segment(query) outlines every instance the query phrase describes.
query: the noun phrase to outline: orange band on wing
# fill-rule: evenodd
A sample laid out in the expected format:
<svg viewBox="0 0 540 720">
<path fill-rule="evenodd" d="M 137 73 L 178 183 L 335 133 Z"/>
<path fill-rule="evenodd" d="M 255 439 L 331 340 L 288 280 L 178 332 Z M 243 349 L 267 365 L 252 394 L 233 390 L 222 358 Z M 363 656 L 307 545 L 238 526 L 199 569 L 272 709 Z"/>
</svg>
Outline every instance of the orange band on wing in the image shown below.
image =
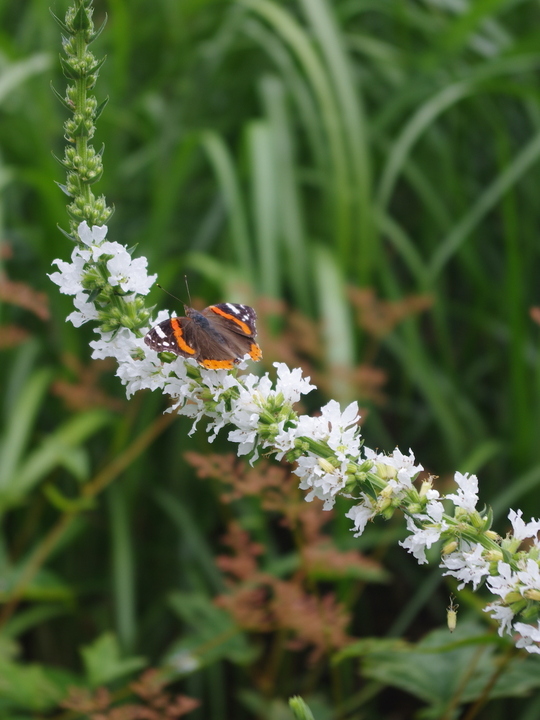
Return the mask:
<svg viewBox="0 0 540 720">
<path fill-rule="evenodd" d="M 207 359 L 200 361 L 199 365 L 201 365 L 207 369 L 232 369 L 234 366 L 234 360 L 216 360 Z"/>
<path fill-rule="evenodd" d="M 193 355 L 196 353 L 196 350 L 188 345 L 186 343 L 183 337 L 183 331 L 177 317 L 173 317 L 170 321 L 177 344 L 180 350 L 186 353 Z"/>
<path fill-rule="evenodd" d="M 225 318 L 232 321 L 236 323 L 244 334 L 248 336 L 252 336 L 252 332 L 248 325 L 240 320 L 232 314 L 227 313 L 222 310 L 216 306 L 211 306 L 211 310 Z"/>
<path fill-rule="evenodd" d="M 256 343 L 252 343 L 250 349 L 249 354 L 252 360 L 255 361 L 259 361 L 262 357 L 262 352 L 260 348 Z"/>
</svg>

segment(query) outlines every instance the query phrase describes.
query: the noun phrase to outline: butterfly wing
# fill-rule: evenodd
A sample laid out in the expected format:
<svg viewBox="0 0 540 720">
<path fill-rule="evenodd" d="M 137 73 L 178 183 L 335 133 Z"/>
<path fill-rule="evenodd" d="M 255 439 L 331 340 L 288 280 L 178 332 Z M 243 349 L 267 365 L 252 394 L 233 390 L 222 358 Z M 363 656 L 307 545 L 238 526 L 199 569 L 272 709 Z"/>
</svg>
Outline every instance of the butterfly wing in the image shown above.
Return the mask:
<svg viewBox="0 0 540 720">
<path fill-rule="evenodd" d="M 187 317 L 173 317 L 153 327 L 146 335 L 144 339 L 146 344 L 151 348 L 157 352 L 171 352 L 186 358 L 191 357 L 196 358 L 198 354 L 193 323 Z"/>
<path fill-rule="evenodd" d="M 263 357 L 259 346 L 254 340 L 256 333 L 256 311 L 251 307 L 246 305 L 229 303 L 223 303 L 210 306 L 201 313 L 208 319 L 212 326 L 224 339 L 228 348 L 233 352 L 237 362 L 248 353 L 253 361 L 258 361 Z"/>
</svg>

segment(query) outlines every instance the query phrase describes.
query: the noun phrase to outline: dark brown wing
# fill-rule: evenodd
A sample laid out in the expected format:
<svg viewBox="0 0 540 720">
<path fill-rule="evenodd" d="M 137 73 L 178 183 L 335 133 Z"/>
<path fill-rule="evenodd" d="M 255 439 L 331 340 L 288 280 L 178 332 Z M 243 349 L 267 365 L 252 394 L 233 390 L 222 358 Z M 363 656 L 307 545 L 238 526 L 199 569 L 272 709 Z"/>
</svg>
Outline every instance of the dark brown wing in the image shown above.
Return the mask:
<svg viewBox="0 0 540 720">
<path fill-rule="evenodd" d="M 227 303 L 222 303 L 209 306 L 202 311 L 203 315 L 208 318 L 212 325 L 221 332 L 224 328 L 231 332 L 251 338 L 256 337 L 256 311 L 251 307 L 243 304 Z"/>
<path fill-rule="evenodd" d="M 155 326 L 147 333 L 144 339 L 146 344 L 151 348 L 158 352 L 171 352 L 184 357 L 191 357 L 196 358 L 198 354 L 195 335 L 193 331 L 193 324 L 187 317 L 174 317 Z"/>
<path fill-rule="evenodd" d="M 230 350 L 234 352 L 237 363 L 248 353 L 253 361 L 259 361 L 262 357 L 262 352 L 254 339 L 256 335 L 256 311 L 251 307 L 246 305 L 229 303 L 223 303 L 207 307 L 202 313 L 208 320 L 212 328 L 220 334 Z"/>
</svg>

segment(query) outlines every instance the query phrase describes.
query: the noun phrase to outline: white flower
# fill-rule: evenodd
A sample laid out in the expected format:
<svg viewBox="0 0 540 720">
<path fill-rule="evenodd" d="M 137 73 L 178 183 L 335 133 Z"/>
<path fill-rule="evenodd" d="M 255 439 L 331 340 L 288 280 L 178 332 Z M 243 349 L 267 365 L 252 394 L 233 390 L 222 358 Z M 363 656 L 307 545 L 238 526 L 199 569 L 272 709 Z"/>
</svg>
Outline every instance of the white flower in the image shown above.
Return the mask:
<svg viewBox="0 0 540 720">
<path fill-rule="evenodd" d="M 478 501 L 478 480 L 476 475 L 463 474 L 459 471 L 454 474 L 454 479 L 459 488 L 458 493 L 446 495 L 446 499 L 451 500 L 455 506 L 459 507 L 469 512 L 474 512 Z"/>
<path fill-rule="evenodd" d="M 108 228 L 106 225 L 100 226 L 93 225 L 91 229 L 90 228 L 85 220 L 78 225 L 77 233 L 80 239 L 84 244 L 89 246 L 96 245 L 101 245 L 107 234 Z"/>
<path fill-rule="evenodd" d="M 276 394 L 281 393 L 287 403 L 294 404 L 300 399 L 301 395 L 309 393 L 317 387 L 309 383 L 310 377 L 302 378 L 302 372 L 301 368 L 295 368 L 291 371 L 285 363 L 276 362 L 272 365 L 277 368 Z"/>
<path fill-rule="evenodd" d="M 514 614 L 510 607 L 503 605 L 499 602 L 494 602 L 485 607 L 484 611 L 490 614 L 492 618 L 499 622 L 500 626 L 497 633 L 502 637 L 503 633 L 506 632 L 510 634 L 512 631 L 512 622 Z"/>
<path fill-rule="evenodd" d="M 72 252 L 72 262 L 70 263 L 57 259 L 53 260 L 53 264 L 58 265 L 59 271 L 47 275 L 54 283 L 58 285 L 61 293 L 69 295 L 75 295 L 83 291 L 82 280 L 85 261 L 80 255 L 77 247 Z"/>
<path fill-rule="evenodd" d="M 324 501 L 323 510 L 329 510 L 334 506 L 336 496 L 344 487 L 346 481 L 347 461 L 343 462 L 338 468 L 333 467 L 330 462 L 324 460 L 314 455 L 309 454 L 300 457 L 297 462 L 297 466 L 293 472 L 301 478 L 299 488 L 311 490 L 306 497 L 306 501 L 310 501 L 316 497 Z"/>
<path fill-rule="evenodd" d="M 403 494 L 403 491 L 411 490 L 413 481 L 417 475 L 423 468 L 421 464 L 416 465 L 414 455 L 409 448 L 409 456 L 404 455 L 397 447 L 390 456 L 382 453 L 377 453 L 369 448 L 364 448 L 365 457 L 373 463 L 372 473 L 379 474 L 377 465 L 387 466 L 390 470 L 387 476 L 395 475 L 389 483 L 390 487 L 396 489 L 396 495 Z"/>
<path fill-rule="evenodd" d="M 499 596 L 504 599 L 507 595 L 509 593 L 516 590 L 517 578 L 511 567 L 507 562 L 499 561 L 497 565 L 497 575 L 494 575 L 487 578 L 486 583 L 491 592 Z"/>
<path fill-rule="evenodd" d="M 479 543 L 470 551 L 457 551 L 443 557 L 440 566 L 449 569 L 442 575 L 450 575 L 462 581 L 458 587 L 461 590 L 467 583 L 471 582 L 475 591 L 483 578 L 489 574 L 489 563 L 482 556 L 483 548 Z"/>
<path fill-rule="evenodd" d="M 442 503 L 434 497 L 427 502 L 425 510 L 427 516 L 433 521 L 439 524 L 442 520 L 444 512 L 444 507 Z M 438 497 L 438 491 L 429 491 L 428 496 L 435 492 Z M 445 530 L 448 527 L 445 522 Z"/>
<path fill-rule="evenodd" d="M 540 622 L 535 626 L 517 621 L 514 625 L 514 630 L 520 634 L 521 638 L 516 643 L 516 648 L 524 648 L 530 653 L 540 654 Z"/>
<path fill-rule="evenodd" d="M 130 359 L 136 348 L 136 343 L 137 339 L 134 333 L 127 328 L 123 328 L 116 332 L 102 332 L 96 327 L 95 332 L 99 334 L 100 338 L 90 342 L 90 347 L 93 348 L 92 359 L 103 359 L 108 357 L 112 357 L 116 359 L 119 364 Z"/>
<path fill-rule="evenodd" d="M 526 565 L 525 569 L 519 570 L 517 572 L 517 577 L 520 584 L 520 591 L 523 595 L 528 590 L 540 591 L 540 569 L 537 561 L 530 558 L 526 559 Z"/>
<path fill-rule="evenodd" d="M 447 527 L 445 523 L 438 524 L 421 527 L 417 526 L 413 518 L 408 516 L 406 518 L 407 528 L 411 535 L 404 540 L 398 543 L 414 556 L 420 564 L 428 563 L 425 553 L 425 549 L 428 549 L 440 539 L 441 534 Z"/>
<path fill-rule="evenodd" d="M 147 259 L 143 257 L 132 259 L 125 247 L 116 242 L 114 243 L 105 243 L 102 247 L 109 246 L 105 249 L 107 254 L 111 254 L 114 256 L 107 261 L 107 268 L 110 274 L 108 283 L 112 286 L 120 286 L 124 292 L 132 292 L 144 295 L 148 294 L 157 277 L 157 273 L 148 277 L 147 270 Z"/>
<path fill-rule="evenodd" d="M 72 322 L 75 327 L 79 327 L 83 324 L 91 320 L 95 320 L 99 317 L 98 312 L 93 302 L 89 302 L 87 294 L 81 293 L 74 296 L 73 303 L 78 310 L 73 312 L 66 318 L 66 321 Z"/>
<path fill-rule="evenodd" d="M 340 405 L 335 400 L 331 400 L 329 403 L 321 408 L 322 418 L 328 425 L 329 434 L 326 440 L 329 446 L 335 453 L 337 458 L 342 461 L 346 460 L 347 456 L 357 458 L 360 450 L 360 433 L 358 425 L 359 416 L 357 402 L 353 402 L 341 413 Z"/>
<path fill-rule="evenodd" d="M 529 523 L 525 523 L 522 519 L 522 510 L 515 511 L 511 509 L 509 512 L 508 516 L 513 528 L 513 534 L 516 539 L 521 540 L 532 538 L 537 539 L 537 535 L 540 528 L 540 520 L 536 520 L 533 518 Z"/>
<path fill-rule="evenodd" d="M 378 510 L 376 503 L 373 499 L 364 493 L 362 493 L 362 503 L 361 503 L 350 508 L 345 516 L 353 521 L 355 528 L 354 536 L 357 537 L 363 533 L 368 521 L 372 519 L 377 514 Z"/>
</svg>

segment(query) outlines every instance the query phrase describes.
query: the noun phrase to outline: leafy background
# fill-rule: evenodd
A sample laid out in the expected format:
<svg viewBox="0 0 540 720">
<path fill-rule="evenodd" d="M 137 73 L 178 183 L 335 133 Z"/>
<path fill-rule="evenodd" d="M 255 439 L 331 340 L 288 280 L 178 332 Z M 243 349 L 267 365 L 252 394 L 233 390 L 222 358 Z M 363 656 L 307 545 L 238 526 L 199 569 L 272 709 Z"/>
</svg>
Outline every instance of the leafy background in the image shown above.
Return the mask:
<svg viewBox="0 0 540 720">
<path fill-rule="evenodd" d="M 344 403 L 358 399 L 363 408 L 366 443 L 379 449 L 410 448 L 444 491 L 456 469 L 480 474 L 481 499 L 493 507 L 496 529 L 503 534 L 509 505 L 538 516 L 539 457 L 538 266 L 540 118 L 540 7 L 531 0 L 153 0 L 98 0 L 94 19 L 110 18 L 93 52 L 109 55 L 97 87 L 98 100 L 111 96 L 94 140 L 105 145 L 105 174 L 98 188 L 116 208 L 109 237 L 139 249 L 164 286 L 184 300 L 184 273 L 196 306 L 220 300 L 249 302 L 259 311 L 264 372 L 278 359 L 304 368 L 320 388 L 302 409 L 312 413 L 332 396 Z M 0 0 L 0 102 L 2 437 L 0 448 L 0 624 L 0 716 L 8 718 L 140 717 L 287 718 L 286 697 L 302 693 L 317 718 L 371 718 L 538 717 L 538 662 L 516 656 L 485 621 L 482 596 L 461 592 L 458 631 L 441 631 L 451 590 L 436 568 L 419 568 L 396 543 L 404 535 L 402 518 L 371 526 L 360 541 L 352 538 L 341 503 L 333 516 L 304 503 L 288 470 L 263 463 L 252 470 L 235 461 L 222 437 L 210 450 L 203 430 L 188 438 L 189 423 L 162 415 L 163 399 L 145 392 L 127 402 L 109 364 L 89 361 L 92 328 L 75 329 L 63 321 L 72 308 L 46 278 L 54 258 L 68 259 L 70 249 L 56 225 L 65 226 L 65 199 L 53 181 L 64 181 L 50 150 L 61 156 L 63 112 L 48 84 L 64 92 L 58 59 L 60 33 L 42 0 Z M 161 307 L 174 302 L 155 289 L 150 301 Z M 68 3 L 58 0 L 51 7 L 61 17 Z M 185 696 L 202 701 L 195 710 Z"/>
</svg>

